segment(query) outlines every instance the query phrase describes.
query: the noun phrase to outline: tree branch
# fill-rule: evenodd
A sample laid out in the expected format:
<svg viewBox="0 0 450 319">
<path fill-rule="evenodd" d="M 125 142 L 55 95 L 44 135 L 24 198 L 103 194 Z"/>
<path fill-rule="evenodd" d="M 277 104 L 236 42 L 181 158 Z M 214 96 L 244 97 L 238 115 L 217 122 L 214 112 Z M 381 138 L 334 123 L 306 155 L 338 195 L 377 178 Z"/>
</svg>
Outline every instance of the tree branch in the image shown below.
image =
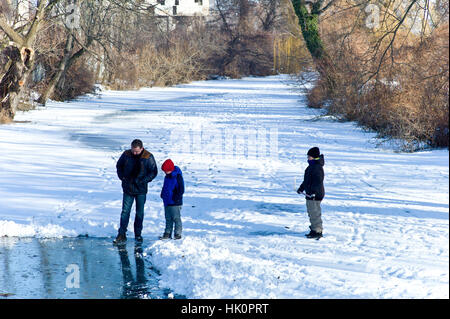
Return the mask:
<svg viewBox="0 0 450 319">
<path fill-rule="evenodd" d="M 20 47 L 22 47 L 23 46 L 25 41 L 24 38 L 11 27 L 9 25 L 4 15 L 0 13 L 0 29 L 2 29 L 9 38 Z"/>
<path fill-rule="evenodd" d="M 45 13 L 44 9 L 48 3 L 49 2 L 45 0 L 41 0 L 36 10 L 36 13 L 31 26 L 26 35 L 24 41 L 25 41 L 24 45 L 29 46 L 32 39 L 33 41 L 39 27 L 40 22 L 43 17 Z M 50 1 L 49 5 L 52 4 L 56 3 L 56 1 Z"/>
<path fill-rule="evenodd" d="M 331 5 L 333 5 L 336 0 L 330 0 L 323 8 L 319 10 L 319 14 L 321 14 L 325 12 Z"/>
<path fill-rule="evenodd" d="M 375 74 L 378 74 L 381 68 L 384 58 L 386 55 L 389 49 L 393 50 L 393 45 L 399 29 L 405 20 L 409 12 L 413 6 L 417 1 L 418 0 L 416 0 L 411 1 L 411 2 L 403 16 L 395 28 L 393 32 L 393 35 L 389 44 L 385 49 L 380 59 L 379 66 L 378 64 L 377 70 Z"/>
</svg>

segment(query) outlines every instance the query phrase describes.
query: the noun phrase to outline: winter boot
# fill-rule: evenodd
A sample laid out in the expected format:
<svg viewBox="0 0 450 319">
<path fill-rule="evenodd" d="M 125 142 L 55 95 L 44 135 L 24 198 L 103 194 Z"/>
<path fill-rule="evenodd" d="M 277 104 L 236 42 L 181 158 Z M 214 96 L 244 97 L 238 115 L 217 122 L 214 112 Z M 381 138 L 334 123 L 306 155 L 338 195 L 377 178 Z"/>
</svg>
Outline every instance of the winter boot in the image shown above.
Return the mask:
<svg viewBox="0 0 450 319">
<path fill-rule="evenodd" d="M 311 230 L 310 233 L 305 235 L 307 238 L 311 238 L 318 239 L 322 237 L 323 237 L 321 232 L 317 232 L 313 230 Z"/>
<path fill-rule="evenodd" d="M 164 233 L 162 237 L 161 235 L 159 238 L 160 240 L 164 240 L 171 239 L 171 235 L 167 233 Z"/>
<path fill-rule="evenodd" d="M 141 243 L 143 242 L 143 237 L 141 236 L 136 236 L 135 239 L 136 242 Z"/>
<path fill-rule="evenodd" d="M 118 235 L 114 241 L 112 242 L 115 244 L 123 243 L 126 242 L 127 239 L 125 234 L 121 235 L 123 234 L 118 234 Z"/>
<path fill-rule="evenodd" d="M 174 238 L 176 240 L 178 240 L 182 238 L 182 236 L 180 235 L 175 235 Z"/>
</svg>

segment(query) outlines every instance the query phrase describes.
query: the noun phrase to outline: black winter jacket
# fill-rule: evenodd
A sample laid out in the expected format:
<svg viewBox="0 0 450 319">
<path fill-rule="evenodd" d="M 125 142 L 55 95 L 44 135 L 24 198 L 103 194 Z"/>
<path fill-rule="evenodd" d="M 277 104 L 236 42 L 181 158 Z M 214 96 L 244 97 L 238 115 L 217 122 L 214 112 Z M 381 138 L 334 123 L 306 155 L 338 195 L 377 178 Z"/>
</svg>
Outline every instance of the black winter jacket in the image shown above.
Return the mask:
<svg viewBox="0 0 450 319">
<path fill-rule="evenodd" d="M 136 195 L 147 194 L 148 190 L 148 183 L 152 181 L 157 176 L 158 170 L 154 157 L 151 153 L 144 149 L 139 157 L 135 157 L 130 150 L 123 152 L 116 165 L 118 178 L 122 181 L 122 186 L 123 192 L 132 195 Z"/>
<path fill-rule="evenodd" d="M 324 172 L 323 167 L 325 163 L 323 154 L 322 156 L 321 154 L 318 160 L 314 160 L 312 164 L 307 167 L 304 174 L 304 180 L 300 186 L 297 192 L 303 192 L 304 190 L 307 195 L 315 195 L 314 199 L 319 201 L 323 199 L 325 195 L 325 191 L 323 182 L 324 180 Z"/>
</svg>

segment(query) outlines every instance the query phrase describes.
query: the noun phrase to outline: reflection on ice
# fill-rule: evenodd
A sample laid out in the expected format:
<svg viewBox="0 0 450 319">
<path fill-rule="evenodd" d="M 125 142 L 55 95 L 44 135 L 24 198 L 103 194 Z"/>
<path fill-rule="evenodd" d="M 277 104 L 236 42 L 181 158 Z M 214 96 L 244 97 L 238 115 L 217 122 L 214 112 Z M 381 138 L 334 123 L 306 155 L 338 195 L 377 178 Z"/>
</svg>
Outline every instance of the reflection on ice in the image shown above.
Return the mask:
<svg viewBox="0 0 450 319">
<path fill-rule="evenodd" d="M 111 238 L 89 238 L 85 237 L 54 239 L 7 237 L 0 237 L 0 298 L 30 298 L 34 299 L 47 298 L 101 298 L 141 298 L 160 299 L 167 298 L 170 291 L 160 289 L 158 285 L 157 274 L 147 262 L 142 254 L 142 247 L 132 241 L 120 246 L 113 246 Z"/>
</svg>

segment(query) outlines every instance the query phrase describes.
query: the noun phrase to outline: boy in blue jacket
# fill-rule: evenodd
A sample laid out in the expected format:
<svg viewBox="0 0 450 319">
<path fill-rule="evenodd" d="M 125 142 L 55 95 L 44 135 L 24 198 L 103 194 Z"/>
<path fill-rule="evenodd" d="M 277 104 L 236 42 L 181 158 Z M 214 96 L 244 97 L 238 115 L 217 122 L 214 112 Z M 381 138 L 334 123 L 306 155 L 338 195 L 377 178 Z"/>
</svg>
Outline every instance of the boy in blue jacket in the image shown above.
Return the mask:
<svg viewBox="0 0 450 319">
<path fill-rule="evenodd" d="M 166 226 L 163 236 L 159 239 L 170 239 L 172 234 L 172 230 L 174 226 L 174 239 L 181 239 L 182 229 L 181 215 L 182 201 L 184 190 L 184 182 L 180 168 L 173 163 L 169 158 L 163 163 L 162 168 L 166 175 L 161 193 L 161 197 L 163 200 L 165 212 Z"/>
</svg>

